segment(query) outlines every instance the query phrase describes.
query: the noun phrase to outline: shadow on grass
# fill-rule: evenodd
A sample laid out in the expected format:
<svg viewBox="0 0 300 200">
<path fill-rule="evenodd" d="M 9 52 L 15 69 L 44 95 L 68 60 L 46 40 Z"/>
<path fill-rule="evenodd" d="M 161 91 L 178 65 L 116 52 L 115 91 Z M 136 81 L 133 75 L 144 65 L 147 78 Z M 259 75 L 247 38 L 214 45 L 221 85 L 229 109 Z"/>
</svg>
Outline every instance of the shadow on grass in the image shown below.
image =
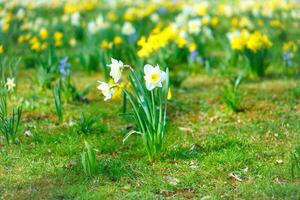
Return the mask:
<svg viewBox="0 0 300 200">
<path fill-rule="evenodd" d="M 101 160 L 99 163 L 99 172 L 102 177 L 111 181 L 115 182 L 121 179 L 122 178 L 127 178 L 132 179 L 137 176 L 133 170 L 132 171 L 132 166 L 127 164 L 124 160 L 110 159 L 106 159 L 108 160 Z"/>
<path fill-rule="evenodd" d="M 84 173 L 80 160 L 76 160 L 74 166 L 67 166 L 57 167 L 56 169 L 44 171 L 43 173 L 33 179 L 31 177 L 27 177 L 21 182 L 13 183 L 5 188 L 1 188 L 0 200 L 4 194 L 5 199 L 80 199 L 89 193 L 90 188 L 96 185 L 112 185 L 121 180 L 130 181 L 139 176 L 134 170 L 134 166 L 121 159 L 115 158 L 117 159 L 103 159 L 98 162 L 98 171 L 93 177 L 87 177 Z"/>
<path fill-rule="evenodd" d="M 216 135 L 218 136 L 213 136 L 208 140 L 204 141 L 201 143 L 195 144 L 188 148 L 189 147 L 178 147 L 174 150 L 171 150 L 166 153 L 165 159 L 169 159 L 184 160 L 194 159 L 204 154 L 204 155 L 208 154 L 212 154 L 232 149 L 240 150 L 246 147 L 248 142 L 244 141 L 240 141 L 239 139 L 233 138 L 228 137 L 230 136 L 226 136 Z"/>
<path fill-rule="evenodd" d="M 295 73 L 291 74 L 284 74 L 271 72 L 269 73 L 268 73 L 263 77 L 255 79 L 246 79 L 246 83 L 262 83 L 266 81 L 272 81 L 289 80 L 298 80 L 299 78 L 299 74 Z"/>
<path fill-rule="evenodd" d="M 299 185 L 289 184 L 282 184 L 284 185 L 278 184 L 274 184 L 276 185 L 270 185 L 264 188 L 265 192 L 270 199 L 289 199 L 293 200 L 294 199 L 300 199 L 300 189 Z"/>
</svg>

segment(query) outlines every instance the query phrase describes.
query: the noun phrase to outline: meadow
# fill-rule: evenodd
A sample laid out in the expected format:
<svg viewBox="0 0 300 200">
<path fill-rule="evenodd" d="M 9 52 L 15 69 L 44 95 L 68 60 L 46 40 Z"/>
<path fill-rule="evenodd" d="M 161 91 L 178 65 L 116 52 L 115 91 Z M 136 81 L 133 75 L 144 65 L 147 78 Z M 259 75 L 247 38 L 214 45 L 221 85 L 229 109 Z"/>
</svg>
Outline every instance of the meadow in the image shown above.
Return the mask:
<svg viewBox="0 0 300 200">
<path fill-rule="evenodd" d="M 239 0 L 200 1 L 194 0 L 173 1 L 163 0 L 142 1 L 126 0 L 96 0 L 38 1 L 2 0 L 0 7 L 0 199 L 235 199 L 300 199 L 300 59 L 299 55 L 300 33 L 300 3 L 295 0 Z"/>
</svg>

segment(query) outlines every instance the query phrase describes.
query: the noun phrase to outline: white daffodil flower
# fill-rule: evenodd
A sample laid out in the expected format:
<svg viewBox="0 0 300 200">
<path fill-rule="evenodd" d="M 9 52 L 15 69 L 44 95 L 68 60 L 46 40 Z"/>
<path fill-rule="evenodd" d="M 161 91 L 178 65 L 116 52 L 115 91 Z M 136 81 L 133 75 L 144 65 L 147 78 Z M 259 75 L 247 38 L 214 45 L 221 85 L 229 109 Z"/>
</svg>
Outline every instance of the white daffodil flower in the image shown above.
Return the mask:
<svg viewBox="0 0 300 200">
<path fill-rule="evenodd" d="M 135 33 L 136 31 L 133 25 L 129 22 L 125 22 L 122 28 L 122 33 L 125 35 L 131 35 Z"/>
<path fill-rule="evenodd" d="M 158 65 L 156 65 L 156 67 L 151 66 L 153 65 L 147 64 L 144 66 L 144 70 L 145 76 L 144 76 L 146 83 L 146 88 L 150 91 L 157 87 L 162 87 L 162 81 L 163 83 L 166 79 L 166 72 L 165 72 L 161 70 L 160 69 Z"/>
<path fill-rule="evenodd" d="M 157 13 L 153 13 L 150 17 L 150 20 L 153 22 L 158 22 L 160 18 L 158 14 Z"/>
<path fill-rule="evenodd" d="M 15 79 L 13 78 L 7 78 L 6 84 L 5 84 L 8 90 L 9 91 L 13 91 L 16 85 L 15 83 Z"/>
<path fill-rule="evenodd" d="M 87 28 L 89 33 L 94 34 L 96 33 L 98 29 L 97 28 L 96 23 L 93 21 L 89 21 L 88 24 Z"/>
<path fill-rule="evenodd" d="M 115 59 L 111 58 L 111 62 L 113 62 L 109 65 L 107 65 L 111 68 L 110 75 L 114 80 L 115 84 L 116 83 L 120 80 L 122 73 L 122 71 L 124 67 L 124 65 L 122 61 L 119 61 Z"/>
<path fill-rule="evenodd" d="M 228 32 L 226 35 L 230 42 L 233 41 L 234 38 L 238 38 L 242 35 L 241 34 L 239 31 L 236 31 L 232 32 Z"/>
<path fill-rule="evenodd" d="M 75 26 L 79 26 L 80 24 L 80 14 L 81 13 L 77 12 L 71 15 L 71 24 Z"/>
<path fill-rule="evenodd" d="M 105 23 L 104 17 L 102 15 L 98 15 L 98 16 L 95 22 L 97 27 L 100 29 L 106 28 L 109 27 L 110 24 L 106 22 Z"/>
<path fill-rule="evenodd" d="M 101 91 L 105 98 L 104 97 L 104 101 L 106 101 L 112 98 L 114 91 L 109 84 L 101 81 L 97 81 L 101 84 L 96 88 Z"/>
<path fill-rule="evenodd" d="M 22 8 L 18 10 L 16 15 L 18 19 L 23 19 L 24 18 L 26 13 L 25 14 L 24 8 L 23 10 Z"/>
<path fill-rule="evenodd" d="M 202 24 L 200 19 L 192 19 L 194 20 L 190 20 L 188 23 L 188 29 L 189 33 L 194 34 L 198 34 L 200 32 Z"/>
</svg>

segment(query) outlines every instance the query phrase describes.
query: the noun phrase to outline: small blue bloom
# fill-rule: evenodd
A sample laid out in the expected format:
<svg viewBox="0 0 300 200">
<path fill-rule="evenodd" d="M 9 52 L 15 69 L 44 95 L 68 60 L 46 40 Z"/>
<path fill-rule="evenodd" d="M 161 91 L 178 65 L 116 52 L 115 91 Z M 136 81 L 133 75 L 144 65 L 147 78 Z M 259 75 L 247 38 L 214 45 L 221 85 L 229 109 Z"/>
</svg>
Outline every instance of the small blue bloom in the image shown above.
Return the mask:
<svg viewBox="0 0 300 200">
<path fill-rule="evenodd" d="M 202 63 L 200 64 L 205 65 L 205 62 L 203 58 L 199 55 L 198 56 L 198 52 L 196 51 L 192 51 L 190 54 L 189 59 L 190 57 L 190 63 Z"/>
<path fill-rule="evenodd" d="M 68 62 L 68 57 L 65 57 L 59 61 L 59 65 L 58 68 L 61 75 L 66 76 L 68 71 L 71 73 L 71 66 Z"/>
<path fill-rule="evenodd" d="M 163 15 L 167 13 L 167 10 L 166 9 L 162 7 L 163 8 L 159 8 L 158 11 L 158 13 L 161 15 Z M 176 3 L 174 2 L 173 2 L 174 4 Z"/>
<path fill-rule="evenodd" d="M 128 36 L 128 38 L 130 43 L 135 44 L 138 38 L 136 33 L 134 33 Z"/>
<path fill-rule="evenodd" d="M 291 67 L 293 66 L 293 62 L 294 54 L 292 53 L 287 52 L 283 52 L 283 61 L 286 66 Z"/>
</svg>

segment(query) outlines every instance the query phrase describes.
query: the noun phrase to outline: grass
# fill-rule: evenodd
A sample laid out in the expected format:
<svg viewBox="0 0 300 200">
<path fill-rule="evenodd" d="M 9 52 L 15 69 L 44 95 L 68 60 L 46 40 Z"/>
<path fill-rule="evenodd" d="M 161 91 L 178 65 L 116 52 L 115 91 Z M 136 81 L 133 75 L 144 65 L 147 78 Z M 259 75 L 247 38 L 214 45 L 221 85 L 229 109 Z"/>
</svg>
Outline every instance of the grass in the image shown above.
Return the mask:
<svg viewBox="0 0 300 200">
<path fill-rule="evenodd" d="M 20 136 L 20 145 L 0 146 L 0 199 L 163 199 L 167 198 L 186 199 L 200 199 L 204 197 L 214 199 L 300 199 L 300 177 L 292 179 L 290 154 L 299 145 L 300 113 L 299 101 L 290 92 L 297 83 L 294 79 L 272 78 L 263 80 L 247 81 L 243 82 L 244 112 L 236 113 L 229 113 L 219 96 L 222 86 L 222 79 L 217 81 L 206 75 L 192 77 L 184 83 L 183 89 L 173 90 L 173 100 L 169 108 L 169 121 L 164 154 L 160 160 L 153 163 L 149 163 L 140 137 L 134 135 L 123 145 L 122 140 L 126 132 L 126 126 L 133 123 L 115 115 L 116 112 L 121 114 L 121 101 L 113 102 L 103 102 L 100 95 L 92 91 L 89 96 L 90 103 L 64 104 L 64 115 L 65 123 L 58 125 L 51 90 L 41 91 L 37 94 L 32 88 L 31 80 L 25 77 L 27 72 L 22 71 L 17 95 L 24 99 L 23 130 L 32 130 L 33 137 Z M 85 140 L 96 149 L 96 156 L 99 163 L 99 169 L 93 178 L 86 178 L 81 163 L 81 154 L 84 149 Z M 82 112 L 88 116 L 97 116 L 93 131 L 86 134 L 78 133 L 77 126 L 70 126 L 71 122 L 80 122 Z M 76 85 L 83 89 L 87 83 L 94 84 L 99 77 L 75 74 Z"/>
</svg>

